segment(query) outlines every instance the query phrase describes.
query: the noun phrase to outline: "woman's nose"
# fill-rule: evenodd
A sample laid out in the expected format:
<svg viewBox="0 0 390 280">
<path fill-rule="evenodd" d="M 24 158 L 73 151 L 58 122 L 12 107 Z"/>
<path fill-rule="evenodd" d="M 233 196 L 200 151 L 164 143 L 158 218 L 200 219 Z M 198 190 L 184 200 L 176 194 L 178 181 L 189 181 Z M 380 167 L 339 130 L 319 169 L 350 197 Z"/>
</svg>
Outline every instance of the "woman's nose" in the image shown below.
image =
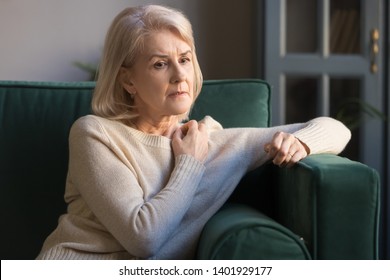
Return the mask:
<svg viewBox="0 0 390 280">
<path fill-rule="evenodd" d="M 186 74 L 185 70 L 182 65 L 178 64 L 176 64 L 173 68 L 171 79 L 171 83 L 176 83 L 184 81 L 186 78 Z"/>
</svg>

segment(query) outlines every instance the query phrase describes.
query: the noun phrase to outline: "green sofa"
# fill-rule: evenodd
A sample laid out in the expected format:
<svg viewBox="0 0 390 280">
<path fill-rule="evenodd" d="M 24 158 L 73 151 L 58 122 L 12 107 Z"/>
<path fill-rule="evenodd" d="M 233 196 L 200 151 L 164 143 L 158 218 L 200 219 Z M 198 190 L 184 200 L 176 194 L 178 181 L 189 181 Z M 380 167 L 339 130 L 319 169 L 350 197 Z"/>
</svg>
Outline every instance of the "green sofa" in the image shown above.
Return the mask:
<svg viewBox="0 0 390 280">
<path fill-rule="evenodd" d="M 379 190 L 378 173 L 363 164 L 333 155 L 314 155 L 305 159 L 291 169 L 281 168 L 268 164 L 249 173 L 245 176 L 228 202 L 206 225 L 200 238 L 197 258 L 202 259 L 376 259 L 378 252 Z M 77 118 L 90 113 L 90 101 L 94 82 L 71 83 L 2 81 L 0 85 L 0 155 L 1 259 L 35 259 L 45 238 L 56 226 L 59 215 L 67 210 L 63 198 L 68 159 L 68 135 L 70 127 Z M 261 80 L 222 80 L 218 81 L 205 81 L 201 94 L 192 111 L 192 118 L 199 119 L 209 114 L 225 127 L 266 127 L 270 125 L 270 86 Z"/>
</svg>

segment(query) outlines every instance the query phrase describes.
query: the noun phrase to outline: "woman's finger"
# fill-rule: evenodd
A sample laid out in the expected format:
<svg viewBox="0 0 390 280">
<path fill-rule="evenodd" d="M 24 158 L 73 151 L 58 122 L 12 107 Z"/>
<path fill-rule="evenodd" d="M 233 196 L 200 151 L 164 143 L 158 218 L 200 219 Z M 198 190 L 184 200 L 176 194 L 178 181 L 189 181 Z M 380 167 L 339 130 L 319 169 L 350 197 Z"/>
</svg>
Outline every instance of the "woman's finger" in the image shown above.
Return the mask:
<svg viewBox="0 0 390 280">
<path fill-rule="evenodd" d="M 288 133 L 281 132 L 276 132 L 273 138 L 270 143 L 264 144 L 264 151 L 268 153 L 269 157 L 273 162 L 276 165 L 283 167 L 285 166 L 290 167 L 299 161 L 303 158 L 307 156 L 308 149 L 293 135 Z"/>
<path fill-rule="evenodd" d="M 285 133 L 281 133 L 280 136 L 281 140 L 280 146 L 274 158 L 274 162 L 277 166 L 283 163 L 288 163 L 291 159 L 295 153 L 294 146 L 296 138 L 291 134 Z"/>
</svg>

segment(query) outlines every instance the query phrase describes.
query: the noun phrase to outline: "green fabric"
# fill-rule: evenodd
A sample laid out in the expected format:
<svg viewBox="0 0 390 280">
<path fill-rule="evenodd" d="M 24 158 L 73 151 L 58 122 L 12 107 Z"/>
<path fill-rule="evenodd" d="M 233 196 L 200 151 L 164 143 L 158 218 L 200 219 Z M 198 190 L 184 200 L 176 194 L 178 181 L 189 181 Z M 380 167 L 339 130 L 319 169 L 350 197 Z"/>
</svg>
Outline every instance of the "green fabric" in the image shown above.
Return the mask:
<svg viewBox="0 0 390 280">
<path fill-rule="evenodd" d="M 280 168 L 271 164 L 265 165 L 252 171 L 244 177 L 230 198 L 231 202 L 248 205 L 265 214 L 277 222 L 303 238 L 308 249 L 313 259 L 378 259 L 379 198 L 380 183 L 379 176 L 375 170 L 361 163 L 337 156 L 324 154 L 325 155 L 311 155 L 292 168 Z M 272 238 L 268 240 L 273 244 Z M 205 234 L 202 238 L 208 238 Z"/>
<path fill-rule="evenodd" d="M 259 80 L 224 80 L 220 81 L 207 81 L 205 82 L 201 93 L 191 113 L 191 118 L 199 120 L 203 118 L 205 115 L 209 115 L 221 123 L 223 127 L 227 128 L 232 127 L 266 127 L 270 126 L 270 90 L 269 86 L 266 82 Z"/>
<path fill-rule="evenodd" d="M 239 204 L 228 204 L 213 217 L 209 221 L 203 230 L 198 252 L 198 259 L 265 259 L 280 260 L 284 259 L 295 260 L 310 259 L 310 256 L 303 242 L 299 237 L 286 228 L 264 215 L 250 207 Z"/>
<path fill-rule="evenodd" d="M 315 155 L 307 158 L 291 169 L 279 169 L 276 175 L 278 179 L 278 194 L 276 202 L 277 216 L 278 221 L 305 239 L 312 257 L 316 259 L 374 259 L 378 258 L 379 196 L 379 177 L 376 171 L 363 164 L 333 155 Z"/>
</svg>

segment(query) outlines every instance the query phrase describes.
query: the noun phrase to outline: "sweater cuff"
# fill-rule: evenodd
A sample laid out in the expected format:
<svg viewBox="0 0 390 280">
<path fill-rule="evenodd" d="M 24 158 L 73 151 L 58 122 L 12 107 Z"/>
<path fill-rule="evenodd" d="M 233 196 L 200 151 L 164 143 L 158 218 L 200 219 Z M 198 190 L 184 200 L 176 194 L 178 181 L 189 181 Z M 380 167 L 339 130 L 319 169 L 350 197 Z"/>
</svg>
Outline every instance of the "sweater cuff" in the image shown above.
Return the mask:
<svg viewBox="0 0 390 280">
<path fill-rule="evenodd" d="M 194 185 L 194 184 L 198 185 L 205 171 L 205 165 L 193 157 L 189 155 L 182 154 L 176 157 L 175 162 L 176 160 L 176 166 L 174 170 L 172 175 L 174 175 L 175 181 L 180 182 L 180 186 L 184 187 L 186 185 Z"/>
<path fill-rule="evenodd" d="M 308 146 L 310 150 L 310 154 L 328 153 L 337 154 L 343 150 L 350 139 L 351 135 L 350 131 L 340 122 L 329 118 L 324 117 L 315 119 L 309 123 L 306 127 L 292 134 Z"/>
</svg>

